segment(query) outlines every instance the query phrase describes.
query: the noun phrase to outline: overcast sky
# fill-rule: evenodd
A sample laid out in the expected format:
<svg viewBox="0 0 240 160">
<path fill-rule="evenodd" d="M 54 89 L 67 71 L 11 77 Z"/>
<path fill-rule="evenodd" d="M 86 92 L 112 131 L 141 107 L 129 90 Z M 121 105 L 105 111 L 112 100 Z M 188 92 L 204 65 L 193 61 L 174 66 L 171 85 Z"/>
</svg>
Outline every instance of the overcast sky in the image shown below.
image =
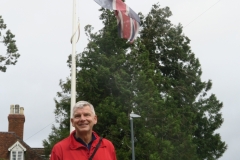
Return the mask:
<svg viewBox="0 0 240 160">
<path fill-rule="evenodd" d="M 8 68 L 6 73 L 0 73 L 0 131 L 8 131 L 8 122 L 7 117 L 10 112 L 10 104 L 18 104 L 25 109 L 24 141 L 31 147 L 42 147 L 42 140 L 47 138 L 51 131 L 51 125 L 55 123 L 55 119 L 54 110 L 55 106 L 54 99 L 58 91 L 61 91 L 59 84 L 60 79 L 65 80 L 70 74 L 70 70 L 67 66 L 66 62 L 69 54 L 71 54 L 71 48 L 70 39 L 72 31 L 72 0 L 20 0 L 0 0 L 0 13 L 8 27 L 16 37 L 17 45 L 21 56 L 17 64 Z M 126 0 L 126 2 L 136 13 L 141 12 L 146 15 L 150 10 L 152 5 L 158 2 L 162 7 L 169 6 L 173 14 L 171 20 L 173 24 L 182 23 L 184 34 L 190 38 L 192 50 L 200 61 L 203 73 L 202 80 L 212 79 L 213 85 L 211 92 L 215 94 L 219 100 L 223 102 L 224 106 L 221 111 L 224 119 L 224 123 L 218 131 L 221 135 L 222 139 L 227 143 L 228 149 L 220 160 L 238 160 L 240 156 L 239 147 L 240 137 L 239 133 L 240 129 L 237 125 L 240 120 L 239 112 L 240 100 L 240 74 L 239 64 L 240 56 L 239 52 L 240 32 L 239 10 L 240 4 L 240 0 L 197 0 L 193 1 L 187 0 L 148 0 L 146 1 Z M 77 53 L 81 52 L 87 46 L 87 38 L 84 32 L 84 26 L 90 24 L 94 27 L 96 31 L 102 27 L 102 23 L 99 19 L 100 12 L 97 10 L 101 7 L 92 0 L 79 0 L 77 8 L 77 16 L 79 17 L 81 25 L 81 36 L 77 46 Z M 0 54 L 3 55 L 3 46 L 1 43 L 0 48 Z"/>
</svg>

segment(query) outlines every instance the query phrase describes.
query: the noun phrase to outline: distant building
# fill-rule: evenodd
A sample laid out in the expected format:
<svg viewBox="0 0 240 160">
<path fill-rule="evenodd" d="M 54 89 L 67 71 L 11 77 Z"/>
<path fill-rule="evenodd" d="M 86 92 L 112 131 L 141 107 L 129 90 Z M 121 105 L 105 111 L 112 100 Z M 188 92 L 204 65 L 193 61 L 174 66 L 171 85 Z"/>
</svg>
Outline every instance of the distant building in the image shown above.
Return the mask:
<svg viewBox="0 0 240 160">
<path fill-rule="evenodd" d="M 10 113 L 8 116 L 9 125 L 8 128 L 8 132 L 0 132 L 0 160 L 44 160 L 46 159 L 44 155 L 44 148 L 32 148 L 26 144 L 23 140 L 24 126 L 25 119 L 24 112 L 24 108 L 19 106 L 20 105 L 11 105 L 10 108 Z"/>
</svg>

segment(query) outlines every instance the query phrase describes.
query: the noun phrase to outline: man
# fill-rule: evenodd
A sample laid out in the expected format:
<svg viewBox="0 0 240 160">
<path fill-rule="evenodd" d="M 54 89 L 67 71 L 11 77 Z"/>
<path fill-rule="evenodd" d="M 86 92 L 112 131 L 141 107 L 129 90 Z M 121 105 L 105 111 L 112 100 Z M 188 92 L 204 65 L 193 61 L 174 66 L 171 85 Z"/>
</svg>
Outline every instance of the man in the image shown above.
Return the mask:
<svg viewBox="0 0 240 160">
<path fill-rule="evenodd" d="M 73 108 L 73 114 L 71 120 L 72 126 L 76 128 L 70 135 L 70 136 L 57 143 L 52 149 L 51 156 L 50 160 L 117 160 L 114 147 L 112 143 L 108 140 L 104 138 L 100 140 L 101 138 L 92 130 L 94 125 L 97 123 L 97 116 L 95 115 L 95 111 L 93 105 L 88 102 L 84 101 L 78 101 Z"/>
</svg>

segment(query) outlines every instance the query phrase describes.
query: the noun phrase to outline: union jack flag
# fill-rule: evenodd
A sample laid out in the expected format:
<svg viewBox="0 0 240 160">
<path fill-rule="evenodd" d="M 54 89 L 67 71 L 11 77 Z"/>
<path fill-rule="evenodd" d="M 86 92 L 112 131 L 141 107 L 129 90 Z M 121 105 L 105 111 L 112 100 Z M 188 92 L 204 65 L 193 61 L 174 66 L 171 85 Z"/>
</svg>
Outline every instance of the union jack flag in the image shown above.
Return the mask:
<svg viewBox="0 0 240 160">
<path fill-rule="evenodd" d="M 115 10 L 115 15 L 117 19 L 118 23 L 118 32 L 120 37 L 128 40 L 131 42 L 133 42 L 137 35 L 139 30 L 140 19 L 138 15 L 129 7 L 121 0 L 93 0 L 97 3 L 102 7 L 113 10 Z"/>
<path fill-rule="evenodd" d="M 130 41 L 130 43 L 134 43 L 133 42 L 137 35 L 139 30 L 139 23 L 135 20 L 127 16 L 121 11 L 115 11 L 115 14 L 117 18 L 118 24 L 118 33 L 120 37 L 126 39 Z"/>
</svg>

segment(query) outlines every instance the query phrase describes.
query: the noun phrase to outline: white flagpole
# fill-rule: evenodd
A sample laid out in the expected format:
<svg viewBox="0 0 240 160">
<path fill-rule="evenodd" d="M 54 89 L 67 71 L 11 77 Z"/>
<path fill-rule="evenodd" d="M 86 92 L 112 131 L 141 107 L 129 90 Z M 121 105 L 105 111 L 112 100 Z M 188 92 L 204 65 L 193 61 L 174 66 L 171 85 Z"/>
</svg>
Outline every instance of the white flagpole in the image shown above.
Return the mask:
<svg viewBox="0 0 240 160">
<path fill-rule="evenodd" d="M 72 35 L 73 33 L 72 38 L 72 57 L 71 74 L 71 103 L 70 116 L 71 118 L 73 113 L 72 112 L 74 104 L 75 106 L 76 100 L 76 33 L 75 35 L 76 29 L 76 0 L 73 0 L 73 15 L 72 24 L 73 22 L 72 31 Z M 71 123 L 71 120 L 70 122 L 70 134 L 74 129 L 74 128 Z"/>
</svg>

